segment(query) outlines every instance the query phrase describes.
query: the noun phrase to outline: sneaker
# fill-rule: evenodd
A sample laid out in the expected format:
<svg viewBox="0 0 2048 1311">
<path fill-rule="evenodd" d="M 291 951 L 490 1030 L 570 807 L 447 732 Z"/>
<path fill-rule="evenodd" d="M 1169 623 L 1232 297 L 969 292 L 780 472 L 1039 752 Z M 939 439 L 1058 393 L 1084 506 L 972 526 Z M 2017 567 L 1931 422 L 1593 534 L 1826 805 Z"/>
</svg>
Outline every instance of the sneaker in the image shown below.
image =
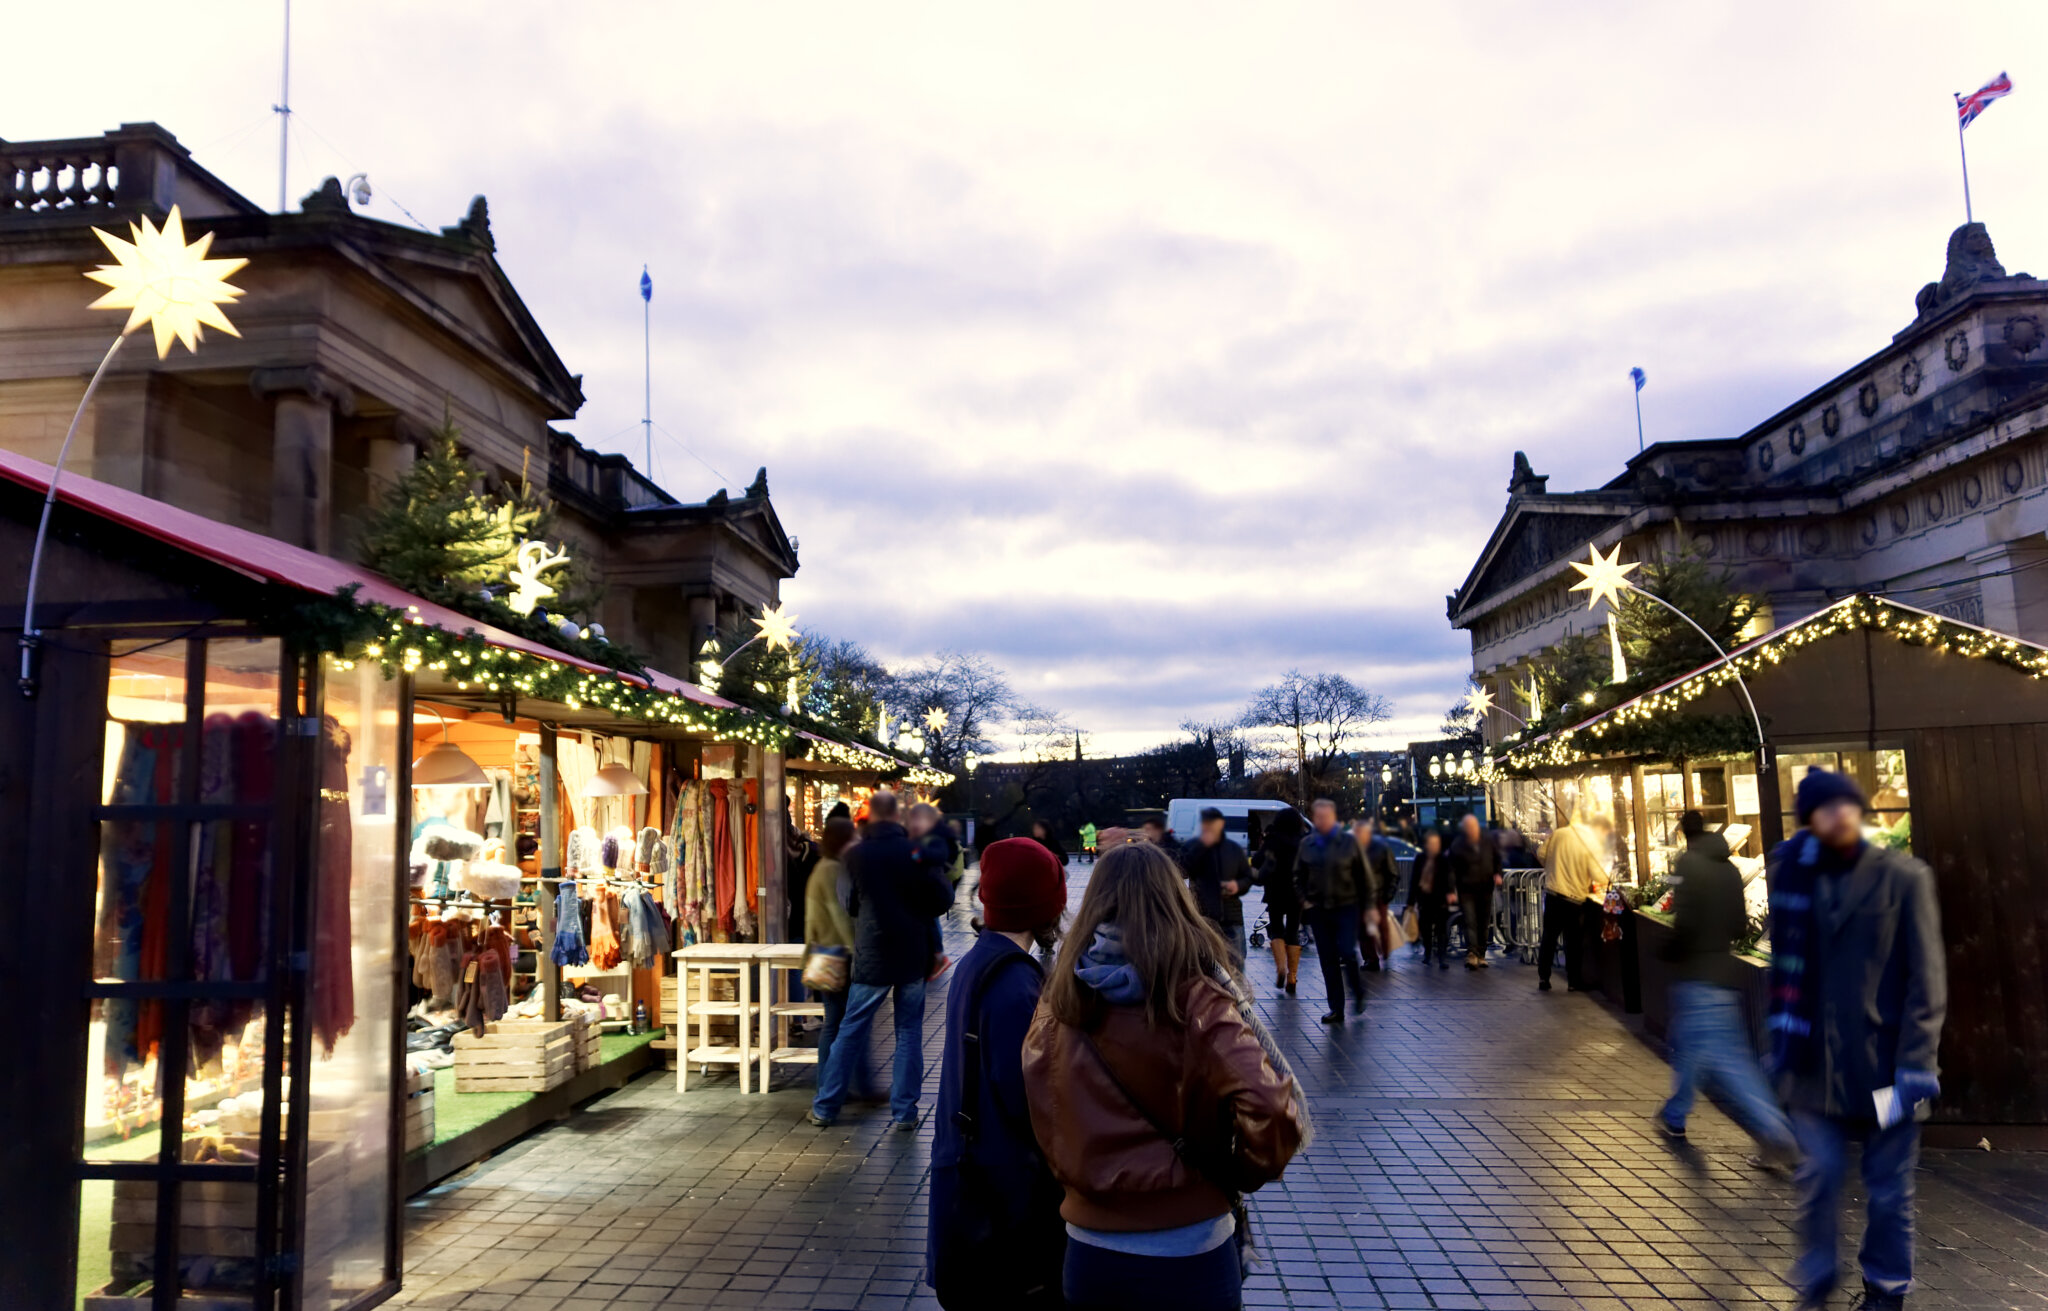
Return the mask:
<svg viewBox="0 0 2048 1311">
<path fill-rule="evenodd" d="M 1686 1128 L 1683 1124 L 1675 1125 L 1668 1120 L 1660 1113 L 1655 1117 L 1665 1136 L 1674 1141 L 1684 1141 L 1688 1138 Z"/>
<path fill-rule="evenodd" d="M 833 1127 L 835 1120 L 822 1117 L 812 1111 L 807 1116 L 808 1124 L 821 1129 Z"/>
<path fill-rule="evenodd" d="M 914 1132 L 918 1126 L 918 1119 L 914 1117 L 892 1121 L 892 1129 L 902 1133 Z"/>
<path fill-rule="evenodd" d="M 1538 983 L 1538 990 L 1544 992 L 1548 992 L 1552 990 L 1552 985 L 1549 979 L 1540 979 Z"/>
<path fill-rule="evenodd" d="M 1323 1014 L 1320 1022 L 1326 1025 L 1337 1026 L 1344 1024 L 1344 1015 L 1339 1011 Z"/>
<path fill-rule="evenodd" d="M 1861 1300 L 1855 1304 L 1858 1311 L 1903 1311 L 1905 1304 L 1905 1295 L 1884 1292 L 1865 1281 Z"/>
</svg>

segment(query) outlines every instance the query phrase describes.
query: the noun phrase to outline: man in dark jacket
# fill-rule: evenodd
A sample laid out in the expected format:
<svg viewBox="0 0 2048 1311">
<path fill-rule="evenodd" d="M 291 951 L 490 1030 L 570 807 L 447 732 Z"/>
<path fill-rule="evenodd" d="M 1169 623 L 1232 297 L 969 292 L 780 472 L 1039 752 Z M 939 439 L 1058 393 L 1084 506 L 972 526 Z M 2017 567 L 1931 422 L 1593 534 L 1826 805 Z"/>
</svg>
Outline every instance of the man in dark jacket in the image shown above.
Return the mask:
<svg viewBox="0 0 2048 1311">
<path fill-rule="evenodd" d="M 1487 957 L 1491 941 L 1494 893 L 1502 881 L 1503 871 L 1498 849 L 1490 836 L 1484 832 L 1478 816 L 1468 813 L 1460 820 L 1460 833 L 1448 852 L 1455 898 L 1461 907 L 1467 953 L 1465 963 L 1468 970 L 1490 967 Z"/>
<path fill-rule="evenodd" d="M 879 792 L 870 801 L 867 834 L 844 853 L 843 861 L 851 881 L 857 916 L 854 954 L 847 1004 L 828 1067 L 822 1070 L 809 1120 L 821 1128 L 832 1124 L 842 1106 L 855 1063 L 866 1050 L 868 1031 L 883 1000 L 893 993 L 896 1042 L 890 1113 L 897 1129 L 914 1130 L 922 1078 L 922 1028 L 926 977 L 932 966 L 931 922 L 952 905 L 953 890 L 942 868 L 916 859 L 907 831 L 898 821 L 898 802 L 893 793 Z"/>
<path fill-rule="evenodd" d="M 1731 950 L 1748 925 L 1741 876 L 1730 860 L 1730 849 L 1723 835 L 1706 832 L 1703 818 L 1697 811 L 1686 811 L 1680 823 L 1688 845 L 1674 868 L 1674 934 L 1665 954 L 1675 968 L 1669 991 L 1674 1090 L 1658 1115 L 1666 1133 L 1682 1139 L 1699 1083 L 1720 1090 L 1732 1115 L 1768 1148 L 1772 1159 L 1789 1162 L 1798 1156 L 1790 1124 L 1767 1084 L 1754 1049 L 1744 1005 L 1742 972 Z"/>
<path fill-rule="evenodd" d="M 1344 1021 L 1344 985 L 1348 982 L 1359 1014 L 1365 1007 L 1365 989 L 1358 958 L 1359 907 L 1371 895 L 1372 878 L 1357 839 L 1337 822 L 1335 802 L 1318 798 L 1311 810 L 1313 829 L 1300 845 L 1296 861 L 1295 881 L 1305 919 L 1311 928 L 1325 985 L 1327 1013 L 1321 1018 L 1324 1024 L 1339 1025 Z"/>
<path fill-rule="evenodd" d="M 1836 1277 L 1838 1229 L 1849 1139 L 1861 1139 L 1867 1222 L 1860 1258 L 1867 1308 L 1902 1308 L 1913 1276 L 1913 1178 L 1919 1146 L 1918 1119 L 1940 1091 L 1937 1054 L 1946 1005 L 1945 959 L 1933 875 L 1925 864 L 1905 853 L 1863 841 L 1866 802 L 1856 783 L 1845 775 L 1814 769 L 1797 786 L 1795 808 L 1803 829 L 1774 850 L 1769 864 L 1772 949 L 1772 1064 L 1803 1156 L 1798 1172 L 1800 1256 L 1790 1277 L 1807 1306 L 1823 1306 Z"/>
<path fill-rule="evenodd" d="M 1380 972 L 1390 956 L 1392 921 L 1389 907 L 1400 878 L 1392 847 L 1378 835 L 1376 822 L 1372 816 L 1363 816 L 1354 824 L 1354 836 L 1361 844 L 1366 865 L 1372 880 L 1372 894 L 1361 896 L 1362 923 L 1365 927 L 1361 944 L 1365 957 L 1365 969 L 1369 972 Z"/>
<path fill-rule="evenodd" d="M 1053 938 L 1066 902 L 1064 866 L 1034 839 L 1011 838 L 992 843 L 982 854 L 979 888 L 983 928 L 974 948 L 965 954 L 950 980 L 931 1164 L 926 1279 L 948 1311 L 1023 1311 L 1061 1306 L 1061 1273 L 1066 1237 L 1059 1211 L 1064 1192 L 1048 1168 L 1032 1127 L 1022 1068 L 1023 1045 L 1044 983 L 1044 969 L 1030 949 Z"/>
<path fill-rule="evenodd" d="M 1225 836 L 1225 818 L 1220 809 L 1206 806 L 1200 813 L 1200 835 L 1180 848 L 1179 862 L 1200 911 L 1231 947 L 1238 969 L 1244 968 L 1247 942 L 1240 896 L 1253 880 L 1249 863 L 1243 848 Z"/>
</svg>

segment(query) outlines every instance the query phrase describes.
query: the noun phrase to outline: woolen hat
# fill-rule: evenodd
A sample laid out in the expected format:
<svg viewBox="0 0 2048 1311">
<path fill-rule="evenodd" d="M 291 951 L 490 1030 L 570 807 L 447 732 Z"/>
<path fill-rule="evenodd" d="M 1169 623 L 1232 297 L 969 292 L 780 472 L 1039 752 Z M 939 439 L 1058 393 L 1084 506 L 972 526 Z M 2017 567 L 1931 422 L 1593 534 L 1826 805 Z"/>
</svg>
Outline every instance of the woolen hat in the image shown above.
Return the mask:
<svg viewBox="0 0 2048 1311">
<path fill-rule="evenodd" d="M 1844 800 L 1852 800 L 1861 808 L 1868 810 L 1868 802 L 1858 784 L 1845 774 L 1814 768 L 1808 771 L 1798 784 L 1795 795 L 1795 811 L 1798 822 L 1804 826 L 1816 810 L 1831 803 Z"/>
<path fill-rule="evenodd" d="M 1066 905 L 1065 872 L 1047 847 L 1029 838 L 1009 838 L 993 843 L 982 852 L 979 891 L 985 927 L 995 931 L 1027 933 L 1057 922 Z"/>
</svg>

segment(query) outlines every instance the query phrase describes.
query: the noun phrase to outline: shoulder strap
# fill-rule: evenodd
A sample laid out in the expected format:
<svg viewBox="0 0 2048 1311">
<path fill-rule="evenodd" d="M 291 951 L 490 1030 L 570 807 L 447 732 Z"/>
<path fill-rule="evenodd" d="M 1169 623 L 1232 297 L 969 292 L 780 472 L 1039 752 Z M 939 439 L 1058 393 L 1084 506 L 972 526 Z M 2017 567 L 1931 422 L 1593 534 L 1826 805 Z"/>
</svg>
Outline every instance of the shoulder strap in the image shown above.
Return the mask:
<svg viewBox="0 0 2048 1311">
<path fill-rule="evenodd" d="M 978 1109 L 982 1070 L 986 1055 L 981 1036 L 984 994 L 995 979 L 1016 963 L 1032 961 L 1028 953 L 1021 951 L 1002 955 L 976 979 L 964 1001 L 966 1020 L 962 1032 L 962 1094 L 960 1107 L 955 1111 L 954 1120 L 970 1150 L 978 1136 L 979 1128 L 974 1112 Z"/>
<path fill-rule="evenodd" d="M 1097 1044 L 1093 1034 L 1082 1029 L 1082 1039 L 1112 1084 L 1123 1098 L 1172 1149 L 1184 1166 L 1230 1198 L 1238 1197 L 1238 1189 L 1226 1180 L 1218 1177 L 1195 1152 L 1185 1135 L 1168 1129 L 1119 1077 Z"/>
</svg>

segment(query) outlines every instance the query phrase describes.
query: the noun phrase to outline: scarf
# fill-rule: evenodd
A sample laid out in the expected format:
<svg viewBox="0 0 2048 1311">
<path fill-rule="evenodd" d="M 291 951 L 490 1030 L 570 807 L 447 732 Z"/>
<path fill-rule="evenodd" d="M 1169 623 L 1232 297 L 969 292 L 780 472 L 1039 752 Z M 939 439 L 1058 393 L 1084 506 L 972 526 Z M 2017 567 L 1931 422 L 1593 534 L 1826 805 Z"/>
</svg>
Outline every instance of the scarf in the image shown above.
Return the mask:
<svg viewBox="0 0 2048 1311">
<path fill-rule="evenodd" d="M 1802 830 L 1776 848 L 1770 860 L 1770 929 L 1772 968 L 1769 1027 L 1772 1069 L 1801 1076 L 1817 1074 L 1822 1066 L 1819 1033 L 1820 994 L 1814 976 L 1814 953 L 1822 935 L 1816 894 L 1820 879 L 1845 873 L 1856 865 L 1856 856 L 1846 860 L 1828 849 L 1812 833 Z"/>
</svg>

